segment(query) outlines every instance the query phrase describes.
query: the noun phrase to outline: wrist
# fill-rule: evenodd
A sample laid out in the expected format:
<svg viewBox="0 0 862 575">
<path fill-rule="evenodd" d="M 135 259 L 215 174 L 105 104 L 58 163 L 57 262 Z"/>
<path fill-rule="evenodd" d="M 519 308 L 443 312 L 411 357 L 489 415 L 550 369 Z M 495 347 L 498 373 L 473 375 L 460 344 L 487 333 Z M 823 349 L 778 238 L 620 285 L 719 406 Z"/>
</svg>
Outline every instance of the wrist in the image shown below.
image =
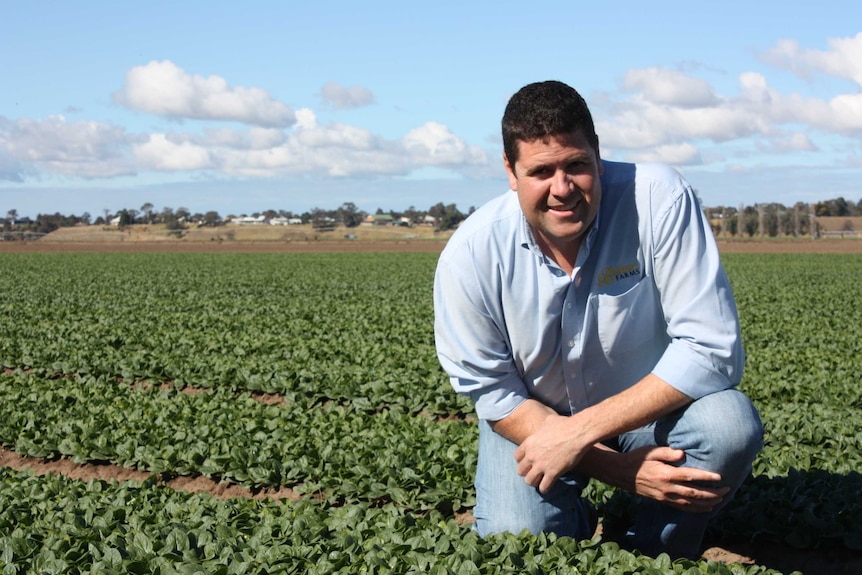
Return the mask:
<svg viewBox="0 0 862 575">
<path fill-rule="evenodd" d="M 631 471 L 630 458 L 624 453 L 618 452 L 602 444 L 596 444 L 588 452 L 581 461 L 577 468 L 579 472 L 609 485 L 629 491 L 633 491 L 635 482 L 634 475 Z"/>
</svg>

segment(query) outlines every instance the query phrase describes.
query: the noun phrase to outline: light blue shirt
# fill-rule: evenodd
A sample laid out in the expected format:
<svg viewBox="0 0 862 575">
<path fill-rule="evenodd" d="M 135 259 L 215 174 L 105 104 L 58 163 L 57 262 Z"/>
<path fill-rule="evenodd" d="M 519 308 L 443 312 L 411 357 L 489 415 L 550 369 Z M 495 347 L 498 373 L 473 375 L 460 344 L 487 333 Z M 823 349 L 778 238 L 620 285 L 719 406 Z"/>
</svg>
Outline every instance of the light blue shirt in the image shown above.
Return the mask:
<svg viewBox="0 0 862 575">
<path fill-rule="evenodd" d="M 439 260 L 434 283 L 435 333 L 438 356 L 455 390 L 473 398 L 478 417 L 494 421 L 504 418 L 530 396 L 564 414 L 573 414 L 627 388 L 651 372 L 693 399 L 737 385 L 743 372 L 744 357 L 735 302 L 708 223 L 690 186 L 674 169 L 663 165 L 604 162 L 601 203 L 597 216 L 583 242 L 571 277 L 542 253 L 519 206 L 516 193 L 511 191 L 488 202 L 463 222 L 448 243 Z"/>
</svg>

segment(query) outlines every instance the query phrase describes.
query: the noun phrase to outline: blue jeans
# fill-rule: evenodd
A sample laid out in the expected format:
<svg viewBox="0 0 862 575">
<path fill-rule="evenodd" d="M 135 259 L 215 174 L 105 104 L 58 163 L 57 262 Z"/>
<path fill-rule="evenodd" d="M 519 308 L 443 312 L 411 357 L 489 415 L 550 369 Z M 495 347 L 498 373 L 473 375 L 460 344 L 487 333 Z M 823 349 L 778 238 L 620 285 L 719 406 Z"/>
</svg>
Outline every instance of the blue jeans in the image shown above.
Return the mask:
<svg viewBox="0 0 862 575">
<path fill-rule="evenodd" d="M 478 464 L 475 483 L 477 500 L 474 510 L 475 528 L 480 535 L 509 531 L 516 534 L 526 529 L 534 534 L 549 532 L 581 539 L 592 537 L 587 508 L 580 495 L 590 478 L 572 473 L 558 481 L 547 494 L 542 495 L 519 476 L 514 456 L 516 445 L 494 432 L 485 420 L 479 422 Z M 732 487 L 722 502 L 727 503 L 750 472 L 752 462 L 762 447 L 763 429 L 756 409 L 741 392 L 731 389 L 708 395 L 658 421 L 615 438 L 621 451 L 628 451 L 644 446 L 667 446 L 684 450 L 685 457 L 681 465 L 714 471 L 722 475 L 722 484 Z M 707 523 L 717 510 L 707 513 L 691 513 L 680 511 L 652 500 L 643 499 L 634 522 L 620 544 L 652 556 L 665 552 L 674 557 L 697 557 Z"/>
</svg>

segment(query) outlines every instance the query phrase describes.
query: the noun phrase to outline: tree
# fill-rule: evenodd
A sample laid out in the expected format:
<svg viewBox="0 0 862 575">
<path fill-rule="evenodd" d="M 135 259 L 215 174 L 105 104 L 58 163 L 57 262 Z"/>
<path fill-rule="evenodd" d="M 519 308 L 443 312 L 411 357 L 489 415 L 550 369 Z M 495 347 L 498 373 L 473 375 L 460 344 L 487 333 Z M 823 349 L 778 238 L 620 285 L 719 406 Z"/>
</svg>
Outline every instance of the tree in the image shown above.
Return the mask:
<svg viewBox="0 0 862 575">
<path fill-rule="evenodd" d="M 455 228 L 465 217 L 457 208 L 455 204 L 444 205 L 441 201 L 439 203 L 429 208 L 428 212 L 438 223 L 438 231 L 444 231 Z"/>
<path fill-rule="evenodd" d="M 133 219 L 129 211 L 124 209 L 119 214 L 119 228 L 123 228 L 133 223 Z"/>
<path fill-rule="evenodd" d="M 221 220 L 217 211 L 207 211 L 203 216 L 203 225 L 215 227 L 221 223 Z"/>
<path fill-rule="evenodd" d="M 761 235 L 766 235 L 770 237 L 776 237 L 778 234 L 780 225 L 779 214 L 779 206 L 776 204 L 769 204 L 761 207 Z"/>
<path fill-rule="evenodd" d="M 820 201 L 815 204 L 814 208 L 816 217 L 827 217 L 832 215 L 830 205 L 829 203 Z"/>
<path fill-rule="evenodd" d="M 847 201 L 843 197 L 839 197 L 834 200 L 830 203 L 832 204 L 831 215 L 839 217 L 845 217 L 850 215 L 850 209 Z"/>
<path fill-rule="evenodd" d="M 415 224 L 420 222 L 421 218 L 421 214 L 417 211 L 413 205 L 410 205 L 404 213 L 405 217 L 409 218 L 410 222 Z"/>
<path fill-rule="evenodd" d="M 147 202 L 142 205 L 140 209 L 142 213 L 146 219 L 146 224 L 151 224 L 152 222 L 153 211 L 154 207 L 152 203 Z"/>
<path fill-rule="evenodd" d="M 754 236 L 758 231 L 759 223 L 759 214 L 757 208 L 750 206 L 748 206 L 744 209 L 742 223 L 742 230 L 750 237 Z"/>
<path fill-rule="evenodd" d="M 159 222 L 165 224 L 176 219 L 174 213 L 173 208 L 165 206 L 162 210 L 159 216 Z"/>
<path fill-rule="evenodd" d="M 336 211 L 336 219 L 341 222 L 345 227 L 349 228 L 358 226 L 364 218 L 364 214 L 360 211 L 354 203 L 350 202 L 345 202 Z"/>
</svg>

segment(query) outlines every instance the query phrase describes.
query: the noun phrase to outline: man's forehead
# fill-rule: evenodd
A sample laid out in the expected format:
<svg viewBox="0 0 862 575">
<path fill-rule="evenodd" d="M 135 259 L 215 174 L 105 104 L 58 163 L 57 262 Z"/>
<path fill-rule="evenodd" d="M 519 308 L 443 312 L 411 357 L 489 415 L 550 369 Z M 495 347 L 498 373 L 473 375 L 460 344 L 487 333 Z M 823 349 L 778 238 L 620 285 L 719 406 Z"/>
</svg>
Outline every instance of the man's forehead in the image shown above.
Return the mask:
<svg viewBox="0 0 862 575">
<path fill-rule="evenodd" d="M 519 156 L 519 160 L 523 159 L 523 153 L 529 153 L 541 155 L 549 154 L 553 151 L 558 152 L 565 148 L 568 155 L 592 155 L 593 149 L 589 141 L 584 135 L 582 130 L 577 130 L 573 132 L 547 135 L 531 140 L 517 140 Z"/>
</svg>

